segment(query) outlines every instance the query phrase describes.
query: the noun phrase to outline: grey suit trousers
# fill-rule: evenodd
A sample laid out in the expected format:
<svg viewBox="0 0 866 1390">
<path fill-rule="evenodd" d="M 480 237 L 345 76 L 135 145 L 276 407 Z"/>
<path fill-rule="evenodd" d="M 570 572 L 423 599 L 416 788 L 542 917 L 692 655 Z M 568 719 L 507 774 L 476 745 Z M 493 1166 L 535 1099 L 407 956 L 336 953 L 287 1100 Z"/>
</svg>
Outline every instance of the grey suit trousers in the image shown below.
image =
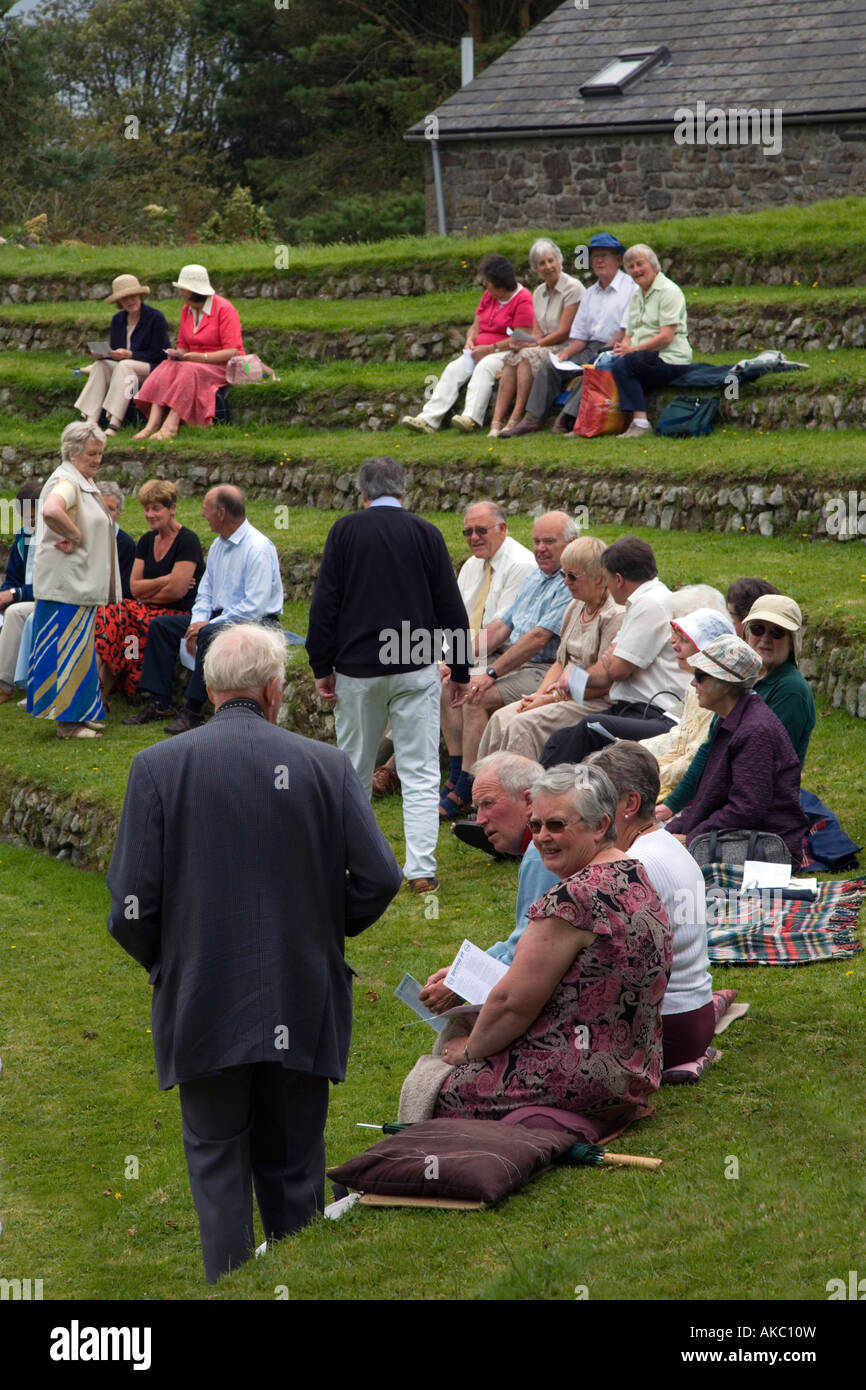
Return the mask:
<svg viewBox="0 0 866 1390">
<path fill-rule="evenodd" d="M 224 1069 L 219 1075 L 179 1084 L 183 1137 L 192 1194 L 197 1211 L 207 1282 L 211 1284 L 249 1258 L 254 1247 L 252 1189 L 253 1185 L 266 1239 L 278 1239 L 298 1231 L 324 1209 L 325 1126 L 329 1098 L 327 1078 L 293 1071 L 273 1061 Z"/>
</svg>

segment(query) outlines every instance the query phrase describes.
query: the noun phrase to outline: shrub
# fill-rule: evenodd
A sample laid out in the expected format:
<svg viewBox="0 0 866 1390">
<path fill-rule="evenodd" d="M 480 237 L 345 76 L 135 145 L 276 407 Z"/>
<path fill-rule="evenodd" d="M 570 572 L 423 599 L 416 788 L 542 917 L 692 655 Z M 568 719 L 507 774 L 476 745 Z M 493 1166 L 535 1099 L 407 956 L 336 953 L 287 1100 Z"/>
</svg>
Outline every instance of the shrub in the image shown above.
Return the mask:
<svg viewBox="0 0 866 1390">
<path fill-rule="evenodd" d="M 404 235 L 423 234 L 425 227 L 424 194 L 393 192 L 374 197 L 368 194 L 356 194 L 337 200 L 329 210 L 297 219 L 290 219 L 282 225 L 283 239 L 290 244 L 309 242 L 324 244 L 336 242 L 367 242 Z"/>
</svg>

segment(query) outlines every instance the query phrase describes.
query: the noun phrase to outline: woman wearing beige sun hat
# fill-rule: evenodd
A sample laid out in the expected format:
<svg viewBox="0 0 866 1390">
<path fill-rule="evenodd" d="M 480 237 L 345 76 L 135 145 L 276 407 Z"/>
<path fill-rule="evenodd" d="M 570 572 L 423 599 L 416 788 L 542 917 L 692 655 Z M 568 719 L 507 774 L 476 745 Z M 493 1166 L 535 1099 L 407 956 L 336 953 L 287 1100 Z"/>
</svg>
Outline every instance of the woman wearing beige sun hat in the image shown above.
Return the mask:
<svg viewBox="0 0 866 1390">
<path fill-rule="evenodd" d="M 174 286 L 184 300 L 176 349 L 168 349 L 166 360 L 144 383 L 134 403 L 143 411 L 150 405 L 148 423 L 134 438 L 170 439 L 176 435 L 180 423 L 208 426 L 213 424 L 217 391 L 227 383 L 226 364 L 234 356 L 244 354 L 240 320 L 234 305 L 214 291 L 205 266 L 191 264 L 183 267 Z"/>
<path fill-rule="evenodd" d="M 124 274 L 113 279 L 111 293 L 105 302 L 118 305 L 118 311 L 111 320 L 109 339 L 110 352 L 108 357 L 100 357 L 87 369 L 88 381 L 74 405 L 88 421 L 98 425 L 103 410 L 107 417 L 107 434 L 112 435 L 121 427 L 130 402 L 149 373 L 164 360 L 170 340 L 167 322 L 163 314 L 142 302 L 150 293 L 149 286 L 140 284 L 136 275 Z"/>
</svg>

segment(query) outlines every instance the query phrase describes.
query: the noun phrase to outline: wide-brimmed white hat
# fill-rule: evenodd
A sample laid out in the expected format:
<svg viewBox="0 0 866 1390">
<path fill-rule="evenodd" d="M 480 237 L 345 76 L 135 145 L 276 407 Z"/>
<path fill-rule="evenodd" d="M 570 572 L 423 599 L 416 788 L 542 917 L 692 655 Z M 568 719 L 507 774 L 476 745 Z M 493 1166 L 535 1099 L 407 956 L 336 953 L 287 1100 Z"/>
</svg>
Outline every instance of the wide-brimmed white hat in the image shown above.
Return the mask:
<svg viewBox="0 0 866 1390">
<path fill-rule="evenodd" d="M 195 294 L 207 297 L 216 293 L 209 280 L 208 272 L 204 266 L 196 264 L 191 264 L 183 267 L 176 282 L 172 282 L 174 288 L 188 291 Z"/>
</svg>

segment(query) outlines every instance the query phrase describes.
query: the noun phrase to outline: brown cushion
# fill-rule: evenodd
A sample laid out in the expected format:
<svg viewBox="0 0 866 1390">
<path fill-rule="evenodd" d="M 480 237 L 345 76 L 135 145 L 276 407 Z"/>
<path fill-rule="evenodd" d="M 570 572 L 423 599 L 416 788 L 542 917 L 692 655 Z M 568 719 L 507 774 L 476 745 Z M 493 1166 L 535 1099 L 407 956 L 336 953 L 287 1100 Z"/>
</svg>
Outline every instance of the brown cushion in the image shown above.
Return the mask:
<svg viewBox="0 0 866 1390">
<path fill-rule="evenodd" d="M 413 1124 L 399 1134 L 387 1137 L 353 1159 L 327 1171 L 330 1178 L 360 1191 L 393 1196 L 442 1197 L 481 1201 L 490 1204 L 523 1185 L 573 1144 L 573 1135 L 504 1125 L 501 1121 L 439 1118 Z"/>
</svg>

